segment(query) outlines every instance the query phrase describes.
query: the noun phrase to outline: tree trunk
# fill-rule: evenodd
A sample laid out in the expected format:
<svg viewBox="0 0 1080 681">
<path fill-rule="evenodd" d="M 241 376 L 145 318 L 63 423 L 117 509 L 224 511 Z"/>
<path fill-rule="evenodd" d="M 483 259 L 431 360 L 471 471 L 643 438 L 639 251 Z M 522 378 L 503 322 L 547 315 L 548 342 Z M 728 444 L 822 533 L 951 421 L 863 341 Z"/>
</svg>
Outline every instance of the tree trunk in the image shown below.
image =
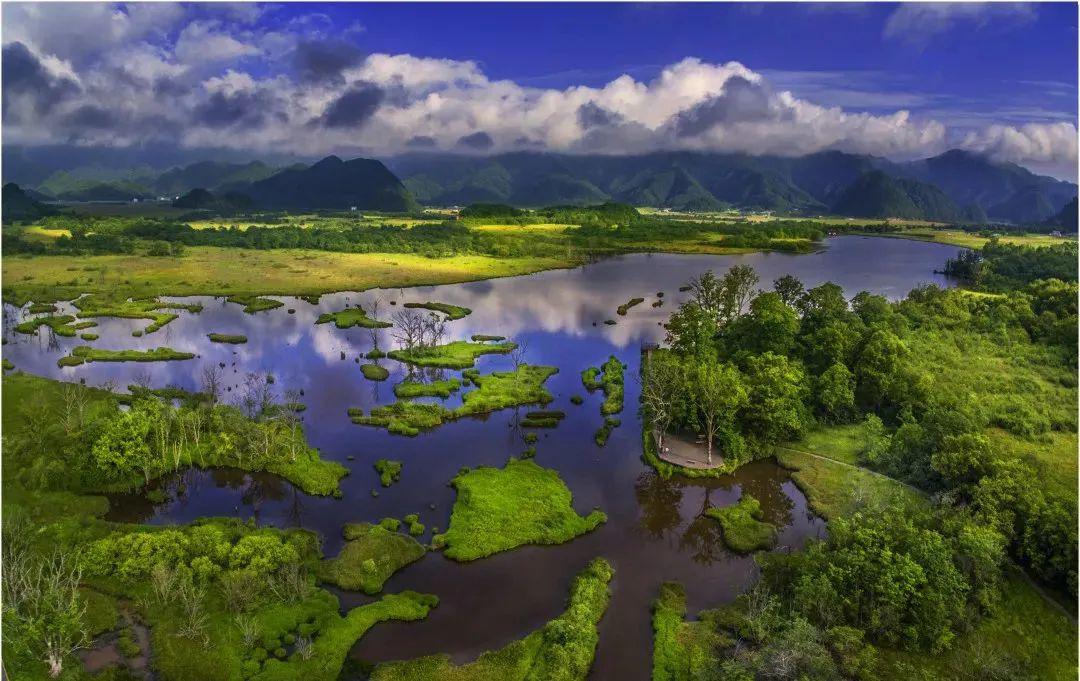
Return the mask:
<svg viewBox="0 0 1080 681">
<path fill-rule="evenodd" d="M 713 434 L 711 429 L 711 427 L 707 436 L 707 463 L 710 467 L 712 464 L 713 435 Z"/>
</svg>

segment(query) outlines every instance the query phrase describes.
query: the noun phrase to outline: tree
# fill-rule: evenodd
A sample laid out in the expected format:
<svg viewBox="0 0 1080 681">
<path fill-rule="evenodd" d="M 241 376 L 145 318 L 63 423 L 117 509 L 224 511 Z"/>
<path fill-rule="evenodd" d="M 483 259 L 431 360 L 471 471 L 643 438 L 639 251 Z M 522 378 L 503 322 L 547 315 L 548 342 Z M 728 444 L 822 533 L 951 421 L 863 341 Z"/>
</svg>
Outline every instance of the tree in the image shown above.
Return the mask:
<svg viewBox="0 0 1080 681">
<path fill-rule="evenodd" d="M 676 413 L 676 403 L 684 386 L 684 370 L 677 356 L 664 351 L 654 351 L 646 354 L 642 370 L 642 400 L 645 407 L 645 415 L 649 420 L 658 452 L 663 452 L 663 439 Z"/>
<path fill-rule="evenodd" d="M 516 370 L 525 364 L 525 356 L 528 350 L 528 342 L 523 338 L 518 340 L 514 347 L 509 354 L 511 362 Z"/>
<path fill-rule="evenodd" d="M 705 307 L 694 301 L 688 301 L 672 314 L 666 326 L 667 332 L 666 341 L 673 351 L 681 355 L 701 357 L 714 352 L 715 347 L 714 340 L 717 328 L 717 317 Z"/>
<path fill-rule="evenodd" d="M 780 277 L 774 281 L 774 291 L 778 294 L 785 304 L 794 307 L 804 294 L 805 290 L 804 286 L 800 280 L 791 274 Z"/>
<path fill-rule="evenodd" d="M 741 438 L 734 428 L 735 415 L 747 402 L 747 392 L 738 369 L 730 364 L 720 362 L 715 358 L 708 358 L 695 363 L 691 369 L 690 388 L 706 438 L 707 456 L 707 464 L 712 465 L 712 453 L 715 440 L 722 437 L 732 449 L 741 445 Z"/>
<path fill-rule="evenodd" d="M 742 414 L 745 430 L 768 442 L 777 442 L 795 437 L 802 431 L 806 420 L 806 411 L 803 399 L 805 391 L 803 370 L 799 364 L 777 354 L 768 352 L 748 358 L 744 375 L 748 398 Z"/>
<path fill-rule="evenodd" d="M 746 313 L 749 302 L 754 296 L 756 286 L 760 279 L 753 267 L 746 265 L 735 265 L 726 272 L 722 281 L 722 321 L 726 323 Z"/>
<path fill-rule="evenodd" d="M 799 320 L 795 311 L 784 303 L 778 293 L 768 292 L 756 296 L 750 304 L 749 313 L 732 321 L 725 333 L 729 354 L 748 352 L 754 354 L 770 351 L 779 354 L 787 354 L 794 347 L 799 329 Z"/>
<path fill-rule="evenodd" d="M 855 410 L 854 380 L 851 372 L 844 364 L 837 362 L 828 368 L 816 381 L 814 398 L 817 413 L 824 421 L 832 423 L 841 423 L 849 421 L 854 414 Z"/>
<path fill-rule="evenodd" d="M 876 412 L 888 400 L 894 381 L 898 375 L 907 352 L 905 344 L 892 332 L 883 329 L 879 329 L 872 332 L 863 347 L 855 366 L 855 374 L 857 382 L 857 394 L 861 403 Z"/>
<path fill-rule="evenodd" d="M 91 448 L 91 453 L 97 469 L 105 473 L 108 479 L 122 479 L 139 470 L 143 470 L 146 483 L 150 480 L 150 468 L 153 461 L 153 457 L 150 446 L 150 435 L 161 406 L 155 399 L 137 401 L 128 411 L 118 413 L 105 424 L 100 435 Z"/>
</svg>

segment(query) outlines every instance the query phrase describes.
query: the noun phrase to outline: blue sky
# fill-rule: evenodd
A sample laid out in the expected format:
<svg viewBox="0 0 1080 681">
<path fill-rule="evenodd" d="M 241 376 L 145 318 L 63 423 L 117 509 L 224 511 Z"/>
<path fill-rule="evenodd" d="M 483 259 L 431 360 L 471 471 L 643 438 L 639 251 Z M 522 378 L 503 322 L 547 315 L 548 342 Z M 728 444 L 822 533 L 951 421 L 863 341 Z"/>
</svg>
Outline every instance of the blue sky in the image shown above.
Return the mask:
<svg viewBox="0 0 1080 681">
<path fill-rule="evenodd" d="M 7 4 L 3 6 L 5 66 L 5 137 L 22 143 L 135 144 L 151 140 L 189 147 L 280 148 L 311 155 L 335 150 L 388 154 L 417 148 L 489 153 L 519 148 L 580 152 L 625 153 L 671 148 L 798 154 L 831 148 L 895 157 L 916 157 L 958 145 L 1062 176 L 1075 176 L 1077 107 L 1077 6 L 1071 3 L 922 5 L 870 4 L 612 4 L 295 3 L 276 5 Z"/>
</svg>

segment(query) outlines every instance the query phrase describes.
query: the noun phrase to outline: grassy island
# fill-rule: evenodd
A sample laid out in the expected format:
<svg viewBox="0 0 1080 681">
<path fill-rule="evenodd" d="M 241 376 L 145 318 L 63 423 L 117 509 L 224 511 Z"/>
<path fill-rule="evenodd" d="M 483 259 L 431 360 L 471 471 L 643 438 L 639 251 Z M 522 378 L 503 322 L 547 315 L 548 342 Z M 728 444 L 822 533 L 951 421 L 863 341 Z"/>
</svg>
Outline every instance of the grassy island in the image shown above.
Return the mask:
<svg viewBox="0 0 1080 681">
<path fill-rule="evenodd" d="M 227 302 L 243 305 L 245 313 L 252 314 L 259 312 L 278 308 L 284 306 L 283 302 L 273 299 L 264 297 L 248 295 L 232 295 L 227 298 Z"/>
<path fill-rule="evenodd" d="M 389 328 L 393 324 L 370 318 L 361 307 L 351 307 L 340 311 L 324 313 L 319 316 L 315 323 L 322 324 L 333 322 L 337 328 L 344 329 L 357 326 L 370 329 L 377 328 Z"/>
<path fill-rule="evenodd" d="M 72 355 L 60 359 L 58 363 L 61 366 L 72 366 L 88 362 L 125 362 L 129 361 L 140 362 L 174 361 L 189 360 L 195 357 L 194 353 L 183 352 L 164 347 L 144 351 L 136 350 L 116 350 L 100 349 L 87 346 L 78 346 L 72 349 Z"/>
<path fill-rule="evenodd" d="M 644 302 L 645 299 L 640 297 L 636 297 L 631 299 L 626 303 L 618 306 L 617 313 L 621 316 L 625 316 L 631 308 Z"/>
<path fill-rule="evenodd" d="M 761 520 L 762 514 L 759 501 L 748 493 L 744 492 L 737 504 L 723 507 L 710 507 L 704 514 L 715 519 L 721 524 L 724 543 L 732 550 L 739 553 L 748 553 L 758 550 L 770 549 L 775 545 L 777 538 L 777 530 L 775 526 Z"/>
<path fill-rule="evenodd" d="M 451 394 L 461 388 L 461 379 L 451 378 L 453 379 L 432 381 L 428 383 L 405 381 L 394 386 L 394 395 L 400 399 L 409 399 L 419 397 L 439 397 L 444 399 L 449 398 Z"/>
<path fill-rule="evenodd" d="M 413 538 L 382 526 L 365 523 L 347 524 L 343 531 L 346 542 L 337 557 L 323 560 L 317 572 L 319 579 L 347 590 L 359 590 L 370 595 L 379 593 L 387 579 L 403 567 L 422 558 L 427 550 Z"/>
<path fill-rule="evenodd" d="M 401 472 L 403 468 L 403 462 L 385 459 L 380 459 L 375 462 L 374 467 L 379 474 L 382 487 L 388 487 L 392 484 L 400 479 Z"/>
<path fill-rule="evenodd" d="M 403 304 L 405 308 L 427 309 L 432 311 L 444 313 L 448 321 L 452 321 L 461 319 L 471 314 L 472 310 L 469 308 L 445 303 L 433 302 L 429 302 L 419 303 L 411 302 Z"/>
<path fill-rule="evenodd" d="M 245 335 L 235 334 L 209 333 L 208 336 L 209 340 L 216 343 L 235 344 L 242 344 L 246 343 L 248 339 Z"/>
<path fill-rule="evenodd" d="M 374 381 L 384 381 L 389 377 L 390 373 L 386 368 L 373 363 L 362 364 L 360 368 L 362 373 L 366 379 Z"/>
<path fill-rule="evenodd" d="M 587 516 L 579 516 L 573 508 L 571 493 L 556 471 L 540 467 L 531 460 L 510 459 L 503 468 L 480 467 L 458 475 L 450 483 L 459 492 L 452 511 L 449 530 L 433 538 L 435 545 L 444 547 L 447 557 L 460 561 L 470 561 L 528 544 L 561 544 L 592 530 L 607 520 L 603 512 L 595 510 Z"/>
<path fill-rule="evenodd" d="M 598 639 L 597 627 L 607 608 L 610 594 L 608 586 L 615 572 L 605 559 L 597 558 L 574 578 L 565 612 L 541 629 L 496 651 L 485 652 L 473 662 L 457 666 L 445 655 L 436 655 L 410 660 L 384 663 L 377 666 L 370 677 L 372 681 L 461 681 L 467 679 L 498 679 L 504 681 L 521 681 L 547 679 L 562 681 L 585 681 L 591 668 Z"/>
<path fill-rule="evenodd" d="M 388 352 L 387 357 L 417 366 L 438 368 L 463 369 L 473 367 L 477 358 L 486 354 L 508 354 L 518 346 L 514 342 L 488 343 L 480 343 L 464 341 L 454 341 L 447 344 L 437 346 L 395 350 Z"/>
</svg>

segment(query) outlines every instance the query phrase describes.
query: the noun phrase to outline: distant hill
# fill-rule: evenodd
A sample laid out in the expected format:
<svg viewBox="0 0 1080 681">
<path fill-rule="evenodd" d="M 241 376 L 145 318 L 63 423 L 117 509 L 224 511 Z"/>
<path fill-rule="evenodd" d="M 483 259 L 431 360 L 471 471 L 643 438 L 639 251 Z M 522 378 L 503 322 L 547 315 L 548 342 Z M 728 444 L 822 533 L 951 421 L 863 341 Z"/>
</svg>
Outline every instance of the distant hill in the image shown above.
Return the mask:
<svg viewBox="0 0 1080 681">
<path fill-rule="evenodd" d="M 144 199 L 155 195 L 151 185 L 156 174 L 150 168 L 144 167 L 120 170 L 91 165 L 52 173 L 36 187 L 37 191 L 63 201 L 129 201 L 135 198 Z"/>
<path fill-rule="evenodd" d="M 282 170 L 269 177 L 252 183 L 243 188 L 243 193 L 251 197 L 256 207 L 270 209 L 308 210 L 313 209 L 348 210 L 353 207 L 362 210 L 404 212 L 418 209 L 418 204 L 409 191 L 380 161 L 360 158 L 345 161 L 335 156 L 329 156 L 309 167 Z"/>
<path fill-rule="evenodd" d="M 1059 227 L 1061 231 L 1074 233 L 1078 231 L 1078 218 L 1080 218 L 1080 208 L 1078 208 L 1078 201 L 1075 196 L 1058 214 L 1047 220 L 1044 224 L 1054 227 Z"/>
<path fill-rule="evenodd" d="M 411 154 L 389 159 L 388 164 L 423 203 L 438 205 L 462 205 L 479 202 L 506 203 L 529 208 L 558 203 L 585 205 L 611 201 L 684 210 L 715 210 L 727 207 L 792 214 L 830 213 L 853 184 L 875 170 L 896 181 L 907 199 L 894 205 L 918 218 L 975 222 L 993 221 L 1036 224 L 1059 211 L 1077 193 L 1077 185 L 1037 175 L 1014 164 L 996 162 L 976 154 L 955 150 L 931 158 L 899 164 L 881 158 L 830 151 L 795 158 L 688 152 L 664 152 L 625 156 L 592 156 L 523 152 L 480 157 L 445 154 Z M 873 208 L 867 201 L 860 205 L 850 197 L 844 200 L 845 210 L 867 211 Z M 875 179 L 877 191 L 887 193 L 894 190 Z M 871 212 L 890 206 L 888 201 Z"/>
<path fill-rule="evenodd" d="M 4 223 L 35 220 L 41 217 L 55 213 L 53 209 L 40 203 L 29 196 L 17 185 L 13 183 L 3 184 L 0 200 L 0 209 Z"/>
<path fill-rule="evenodd" d="M 962 213 L 951 200 L 939 189 L 932 185 L 912 180 L 891 177 L 882 170 L 873 170 L 862 175 L 848 186 L 833 205 L 833 213 L 840 215 L 867 218 L 886 218 L 890 217 L 955 222 L 962 221 Z"/>
<path fill-rule="evenodd" d="M 192 210 L 207 210 L 217 212 L 231 212 L 239 210 L 245 210 L 252 207 L 252 200 L 246 195 L 236 192 L 226 192 L 218 196 L 203 188 L 196 188 L 174 200 L 171 205 L 177 208 Z"/>
<path fill-rule="evenodd" d="M 243 164 L 212 161 L 204 161 L 181 167 L 175 167 L 161 174 L 154 182 L 154 187 L 159 193 L 169 196 L 180 195 L 197 188 L 203 188 L 211 191 L 242 186 L 271 176 L 280 170 L 257 160 Z"/>
</svg>

